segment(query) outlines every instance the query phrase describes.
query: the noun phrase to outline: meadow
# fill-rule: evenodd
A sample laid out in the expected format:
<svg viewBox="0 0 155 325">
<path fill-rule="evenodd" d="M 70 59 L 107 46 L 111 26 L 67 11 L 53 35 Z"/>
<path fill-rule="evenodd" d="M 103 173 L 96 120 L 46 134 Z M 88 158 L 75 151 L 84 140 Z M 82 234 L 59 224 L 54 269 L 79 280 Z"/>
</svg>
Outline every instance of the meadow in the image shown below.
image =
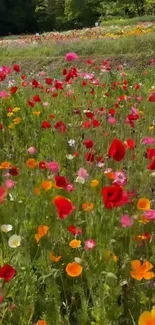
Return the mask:
<svg viewBox="0 0 155 325">
<path fill-rule="evenodd" d="M 0 324 L 9 325 L 155 325 L 155 228 L 154 224 L 155 216 L 155 85 L 154 80 L 155 58 L 155 21 L 136 22 L 136 24 L 103 26 L 96 28 L 64 32 L 4 38 L 0 40 L 0 216 Z"/>
</svg>

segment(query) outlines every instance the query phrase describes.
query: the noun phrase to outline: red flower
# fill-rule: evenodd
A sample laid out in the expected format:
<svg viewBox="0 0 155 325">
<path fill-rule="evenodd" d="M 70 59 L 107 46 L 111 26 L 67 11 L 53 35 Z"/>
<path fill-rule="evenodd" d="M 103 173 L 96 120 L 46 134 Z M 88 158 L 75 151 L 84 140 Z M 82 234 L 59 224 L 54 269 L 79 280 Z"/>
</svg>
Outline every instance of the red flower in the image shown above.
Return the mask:
<svg viewBox="0 0 155 325">
<path fill-rule="evenodd" d="M 149 98 L 150 103 L 151 102 L 155 102 L 155 92 L 151 94 Z"/>
<path fill-rule="evenodd" d="M 39 86 L 39 82 L 35 79 L 34 80 L 33 78 L 32 83 L 33 88 L 37 88 Z"/>
<path fill-rule="evenodd" d="M 155 157 L 155 148 L 148 148 L 147 151 L 147 157 L 150 161 L 151 160 Z"/>
<path fill-rule="evenodd" d="M 83 121 L 82 128 L 86 129 L 84 128 L 90 128 L 91 125 L 89 121 L 85 121 L 84 123 Z"/>
<path fill-rule="evenodd" d="M 150 164 L 149 164 L 147 168 L 150 170 L 155 170 L 155 159 L 153 160 L 152 160 Z"/>
<path fill-rule="evenodd" d="M 125 204 L 129 202 L 129 198 L 127 193 L 124 191 L 122 187 L 117 184 L 113 184 L 112 186 L 108 186 L 103 188 L 102 191 L 103 202 L 104 202 L 106 208 L 111 209 L 115 207 L 123 206 Z"/>
<path fill-rule="evenodd" d="M 83 143 L 87 149 L 90 148 L 92 148 L 94 146 L 94 142 L 92 140 L 88 139 L 83 142 Z"/>
<path fill-rule="evenodd" d="M 3 124 L 1 122 L 0 124 L 0 130 L 4 129 L 3 128 Z"/>
<path fill-rule="evenodd" d="M 67 69 L 65 67 L 62 72 L 63 75 L 66 75 L 67 73 Z"/>
<path fill-rule="evenodd" d="M 123 143 L 118 139 L 114 139 L 110 147 L 108 152 L 108 156 L 113 158 L 114 160 L 118 162 L 124 159 L 125 155 L 125 147 Z"/>
<path fill-rule="evenodd" d="M 54 85 L 56 89 L 63 89 L 63 82 L 58 80 L 54 83 L 56 84 Z"/>
<path fill-rule="evenodd" d="M 41 102 L 40 96 L 39 95 L 35 95 L 34 97 L 33 95 L 33 100 L 36 102 Z"/>
<path fill-rule="evenodd" d="M 75 206 L 73 206 L 70 200 L 64 197 L 60 196 L 59 196 L 54 199 L 54 203 L 55 203 L 58 215 L 61 219 L 64 219 L 72 213 L 75 208 Z"/>
<path fill-rule="evenodd" d="M 39 168 L 44 170 L 47 169 L 46 164 L 46 162 L 42 161 L 40 161 L 38 165 L 39 165 Z"/>
<path fill-rule="evenodd" d="M 35 106 L 35 102 L 34 102 L 30 100 L 27 101 L 27 102 L 30 107 L 34 107 Z"/>
<path fill-rule="evenodd" d="M 10 92 L 12 93 L 10 94 L 15 94 L 17 92 L 18 88 L 19 87 L 14 86 L 16 87 L 11 87 Z"/>
<path fill-rule="evenodd" d="M 91 119 L 95 118 L 94 117 L 94 113 L 90 112 L 86 112 L 86 116 Z"/>
<path fill-rule="evenodd" d="M 74 236 L 77 235 L 81 235 L 83 231 L 82 232 L 82 228 L 78 228 L 73 225 L 67 227 L 68 231 L 72 233 Z"/>
<path fill-rule="evenodd" d="M 63 121 L 59 121 L 54 125 L 55 129 L 58 129 L 60 133 L 64 133 L 67 129 L 66 126 Z"/>
<path fill-rule="evenodd" d="M 19 65 L 18 64 L 14 64 L 13 67 L 14 71 L 19 72 L 21 71 L 21 69 Z"/>
<path fill-rule="evenodd" d="M 58 92 L 57 94 L 56 92 L 52 94 L 53 99 L 54 98 L 58 97 Z"/>
<path fill-rule="evenodd" d="M 127 139 L 126 142 L 126 148 L 133 149 L 135 148 L 135 141 L 131 139 Z"/>
<path fill-rule="evenodd" d="M 56 186 L 66 189 L 67 185 L 67 181 L 65 177 L 63 176 L 57 176 L 55 177 L 56 185 Z"/>
<path fill-rule="evenodd" d="M 14 276 L 16 274 L 16 270 L 11 266 L 9 264 L 5 264 L 0 270 L 0 278 L 3 278 L 5 282 L 9 282 Z"/>
<path fill-rule="evenodd" d="M 11 166 L 13 167 L 9 168 L 9 174 L 13 176 L 18 176 L 19 173 L 19 169 L 15 166 Z"/>
<path fill-rule="evenodd" d="M 92 121 L 92 126 L 95 127 L 99 127 L 101 125 L 99 121 L 95 119 Z"/>
<path fill-rule="evenodd" d="M 4 81 L 6 77 L 6 74 L 2 71 L 0 71 L 0 82 Z"/>
<path fill-rule="evenodd" d="M 49 121 L 43 121 L 42 124 L 42 128 L 45 129 L 47 128 L 51 128 L 51 125 Z"/>
<path fill-rule="evenodd" d="M 53 80 L 51 79 L 53 78 L 46 78 L 46 84 L 51 85 L 52 85 Z"/>
<path fill-rule="evenodd" d="M 87 161 L 91 163 L 94 162 L 94 154 L 87 152 L 85 155 L 86 162 Z"/>
</svg>

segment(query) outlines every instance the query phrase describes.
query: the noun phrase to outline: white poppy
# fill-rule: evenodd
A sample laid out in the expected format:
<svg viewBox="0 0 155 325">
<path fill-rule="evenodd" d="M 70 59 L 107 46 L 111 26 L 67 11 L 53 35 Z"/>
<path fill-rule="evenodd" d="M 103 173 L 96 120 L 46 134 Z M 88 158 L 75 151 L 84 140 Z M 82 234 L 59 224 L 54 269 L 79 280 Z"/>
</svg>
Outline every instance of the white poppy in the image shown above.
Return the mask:
<svg viewBox="0 0 155 325">
<path fill-rule="evenodd" d="M 13 229 L 12 225 L 7 224 L 3 224 L 1 227 L 1 231 L 6 233 L 12 230 Z"/>
<path fill-rule="evenodd" d="M 15 234 L 13 235 L 9 238 L 9 239 L 8 243 L 11 248 L 16 248 L 20 246 L 21 242 L 21 237 Z"/>
</svg>

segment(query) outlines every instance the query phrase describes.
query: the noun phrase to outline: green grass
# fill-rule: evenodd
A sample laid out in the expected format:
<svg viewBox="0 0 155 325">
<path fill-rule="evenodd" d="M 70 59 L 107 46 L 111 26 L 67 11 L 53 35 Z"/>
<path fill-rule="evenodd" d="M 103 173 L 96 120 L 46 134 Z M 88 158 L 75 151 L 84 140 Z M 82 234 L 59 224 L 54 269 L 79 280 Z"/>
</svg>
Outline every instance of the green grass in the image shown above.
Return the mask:
<svg viewBox="0 0 155 325">
<path fill-rule="evenodd" d="M 130 18 L 114 17 L 116 18 L 107 19 L 106 17 L 101 20 L 101 26 L 109 26 L 113 25 L 124 26 L 134 25 L 140 23 L 151 22 L 155 21 L 155 16 L 153 15 L 149 15 L 151 16 L 142 16 Z"/>
</svg>

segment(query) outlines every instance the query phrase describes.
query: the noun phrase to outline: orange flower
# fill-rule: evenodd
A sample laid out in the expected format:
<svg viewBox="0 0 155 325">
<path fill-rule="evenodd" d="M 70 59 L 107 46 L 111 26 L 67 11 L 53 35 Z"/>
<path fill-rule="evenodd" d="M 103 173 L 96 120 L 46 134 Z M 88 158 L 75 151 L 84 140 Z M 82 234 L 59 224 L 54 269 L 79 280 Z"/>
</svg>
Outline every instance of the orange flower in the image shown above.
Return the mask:
<svg viewBox="0 0 155 325">
<path fill-rule="evenodd" d="M 17 118 L 13 119 L 13 121 L 15 125 L 20 123 L 22 119 L 19 117 L 15 117 Z"/>
<path fill-rule="evenodd" d="M 36 195 L 40 195 L 41 191 L 40 193 L 40 188 L 39 187 L 35 187 L 34 190 L 34 194 Z"/>
<path fill-rule="evenodd" d="M 47 322 L 43 320 L 39 320 L 37 323 L 37 325 L 47 325 Z"/>
<path fill-rule="evenodd" d="M 153 310 L 151 312 L 147 311 L 143 312 L 138 321 L 138 325 L 155 325 L 155 309 L 151 309 Z"/>
<path fill-rule="evenodd" d="M 42 182 L 41 187 L 46 191 L 50 190 L 52 187 L 52 182 L 50 181 L 46 181 L 46 180 Z"/>
<path fill-rule="evenodd" d="M 150 271 L 153 267 L 153 265 L 148 261 L 143 261 L 145 262 L 141 265 L 140 261 L 138 260 L 133 260 L 131 263 L 132 267 L 134 270 L 135 271 L 130 271 L 130 273 L 131 277 L 132 277 L 139 281 L 143 279 L 143 278 L 147 280 L 149 280 L 153 278 L 154 276 L 154 272 L 147 272 Z"/>
<path fill-rule="evenodd" d="M 141 198 L 138 200 L 137 207 L 139 210 L 149 210 L 150 208 L 150 201 L 148 199 L 144 198 Z"/>
<path fill-rule="evenodd" d="M 109 180 L 113 180 L 114 178 L 114 173 L 112 172 L 107 172 L 109 173 L 105 173 L 105 175 Z"/>
<path fill-rule="evenodd" d="M 93 180 L 92 180 L 90 185 L 92 186 L 90 187 L 95 187 L 99 185 L 99 181 L 95 179 Z"/>
<path fill-rule="evenodd" d="M 34 110 L 33 115 L 38 116 L 40 115 L 40 111 L 35 111 Z"/>
<path fill-rule="evenodd" d="M 85 211 L 89 211 L 93 210 L 94 206 L 94 204 L 92 203 L 85 202 L 84 204 L 83 202 L 82 209 Z"/>
<path fill-rule="evenodd" d="M 38 232 L 35 234 L 35 238 L 37 242 L 38 243 L 42 237 L 43 237 L 48 233 L 49 227 L 44 225 L 40 225 L 38 228 Z"/>
<path fill-rule="evenodd" d="M 50 257 L 51 261 L 55 262 L 59 262 L 61 258 L 61 256 L 56 256 L 58 257 L 54 256 L 53 252 L 50 252 Z"/>
<path fill-rule="evenodd" d="M 77 277 L 82 273 L 83 267 L 77 263 L 75 262 L 71 262 L 73 263 L 69 263 L 66 267 L 66 271 L 69 276 L 73 277 Z"/>
<path fill-rule="evenodd" d="M 72 239 L 74 240 L 70 241 L 69 246 L 72 248 L 76 248 L 80 247 L 81 243 L 81 241 L 80 240 Z"/>
<path fill-rule="evenodd" d="M 35 168 L 37 164 L 36 160 L 32 158 L 31 158 L 27 160 L 26 164 L 28 168 Z"/>
<path fill-rule="evenodd" d="M 118 257 L 114 254 L 109 251 L 106 251 L 106 260 L 109 261 L 110 259 L 111 257 L 115 263 L 116 262 L 118 261 Z"/>
<path fill-rule="evenodd" d="M 2 162 L 0 166 L 0 169 L 8 169 L 10 167 L 10 163 L 6 161 L 4 162 Z"/>
</svg>

